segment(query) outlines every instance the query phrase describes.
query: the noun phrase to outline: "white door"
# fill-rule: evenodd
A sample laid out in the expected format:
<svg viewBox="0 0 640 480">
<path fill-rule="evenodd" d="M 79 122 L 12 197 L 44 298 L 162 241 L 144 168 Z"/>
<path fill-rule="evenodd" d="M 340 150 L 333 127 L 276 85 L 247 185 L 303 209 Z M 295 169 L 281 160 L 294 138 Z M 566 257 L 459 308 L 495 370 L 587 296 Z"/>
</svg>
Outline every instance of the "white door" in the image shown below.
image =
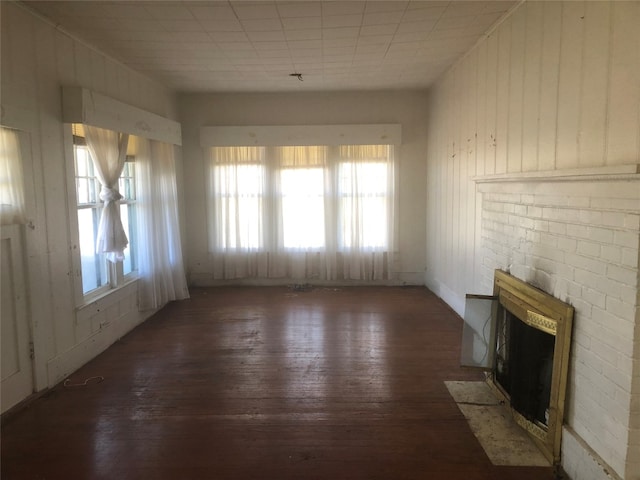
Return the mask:
<svg viewBox="0 0 640 480">
<path fill-rule="evenodd" d="M 1 295 L 0 304 L 1 326 L 0 336 L 1 340 L 1 411 L 4 412 L 33 393 L 34 389 L 32 355 L 32 343 L 26 295 L 27 287 L 25 280 L 24 234 L 22 225 L 5 225 L 0 228 L 0 264 L 1 278 L 0 289 Z"/>
</svg>

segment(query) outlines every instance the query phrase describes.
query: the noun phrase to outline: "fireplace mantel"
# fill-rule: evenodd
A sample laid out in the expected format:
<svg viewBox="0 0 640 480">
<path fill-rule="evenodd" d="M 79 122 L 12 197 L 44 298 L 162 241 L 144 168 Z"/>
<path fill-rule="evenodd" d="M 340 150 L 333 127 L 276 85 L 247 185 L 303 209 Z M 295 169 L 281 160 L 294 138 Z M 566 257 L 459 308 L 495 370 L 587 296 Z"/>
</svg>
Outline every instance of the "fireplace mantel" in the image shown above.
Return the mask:
<svg viewBox="0 0 640 480">
<path fill-rule="evenodd" d="M 508 173 L 471 177 L 476 184 L 492 183 L 517 182 L 541 182 L 574 181 L 600 181 L 623 180 L 640 180 L 640 164 L 629 164 L 623 165 L 570 169 Z"/>
</svg>

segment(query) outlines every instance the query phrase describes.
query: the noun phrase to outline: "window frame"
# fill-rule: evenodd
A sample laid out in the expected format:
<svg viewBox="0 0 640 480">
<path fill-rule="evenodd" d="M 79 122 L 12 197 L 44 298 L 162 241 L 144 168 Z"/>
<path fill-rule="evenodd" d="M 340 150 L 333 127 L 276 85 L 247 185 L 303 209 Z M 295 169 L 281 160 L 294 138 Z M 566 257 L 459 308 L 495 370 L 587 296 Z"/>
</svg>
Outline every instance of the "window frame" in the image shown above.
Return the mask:
<svg viewBox="0 0 640 480">
<path fill-rule="evenodd" d="M 67 195 L 69 218 L 70 238 L 71 244 L 69 250 L 73 272 L 73 284 L 76 308 L 80 308 L 128 285 L 138 279 L 137 267 L 127 274 L 124 273 L 123 262 L 112 263 L 103 259 L 106 264 L 106 270 L 107 283 L 84 293 L 83 286 L 78 211 L 82 209 L 93 208 L 99 216 L 102 206 L 102 202 L 78 204 L 76 160 L 75 148 L 78 143 L 82 144 L 85 138 L 74 135 L 73 123 L 65 123 L 64 139 L 66 163 Z M 131 255 L 135 249 L 135 236 L 131 238 L 130 231 L 126 231 L 129 242 L 128 248 Z M 119 206 L 131 204 L 135 204 L 137 200 L 128 200 L 124 199 L 118 202 Z M 135 166 L 135 158 L 127 155 L 127 162 L 132 162 Z M 99 181 L 95 195 L 99 195 Z M 135 168 L 134 170 L 134 185 L 135 181 Z"/>
<path fill-rule="evenodd" d="M 263 231 L 257 248 L 231 248 L 224 246 L 211 247 L 212 238 L 208 238 L 210 254 L 250 251 L 260 253 L 272 253 L 273 249 L 288 253 L 304 251 L 322 253 L 327 251 L 330 245 L 335 245 L 336 253 L 347 253 L 354 248 L 352 241 L 346 241 L 340 233 L 345 219 L 342 210 L 343 201 L 372 198 L 385 203 L 385 213 L 384 238 L 379 234 L 362 250 L 368 252 L 392 252 L 396 229 L 396 214 L 394 210 L 398 193 L 396 183 L 394 151 L 395 144 L 360 144 L 356 146 L 369 146 L 384 145 L 389 148 L 386 160 L 372 158 L 366 161 L 366 165 L 380 164 L 385 166 L 386 170 L 384 191 L 365 191 L 354 194 L 341 189 L 340 186 L 343 166 L 353 164 L 365 163 L 340 156 L 340 145 L 306 145 L 310 147 L 320 147 L 325 149 L 328 160 L 322 167 L 286 166 L 279 165 L 276 150 L 287 146 L 254 146 L 264 149 L 264 162 L 251 164 L 265 168 L 263 179 L 267 182 L 262 193 L 254 195 L 261 198 L 263 205 L 261 212 L 263 222 L 273 227 L 274 219 L 269 217 L 273 214 L 282 221 L 281 229 L 282 235 L 278 245 L 269 244 L 270 231 L 268 227 Z M 321 244 L 293 246 L 287 244 L 285 237 L 285 220 L 284 201 L 287 196 L 282 190 L 283 183 L 282 172 L 298 170 L 320 169 L 334 187 L 328 196 L 324 188 L 321 197 L 324 203 L 323 220 L 323 238 Z M 212 223 L 207 226 L 208 232 L 225 230 L 226 226 L 217 225 L 217 215 L 210 215 L 207 221 Z M 219 199 L 232 196 L 215 191 L 215 181 L 206 186 L 214 191 L 207 193 L 208 198 Z M 216 165 L 215 161 L 210 157 L 208 165 L 210 171 L 208 175 L 215 177 L 216 171 L 225 165 Z M 327 225 L 326 208 L 331 208 L 333 222 Z M 329 232 L 334 232 L 335 238 L 328 238 Z M 224 148 L 226 146 L 213 146 L 209 149 Z M 229 144 L 226 148 L 237 148 Z M 279 207 L 282 211 L 276 212 Z"/>
</svg>

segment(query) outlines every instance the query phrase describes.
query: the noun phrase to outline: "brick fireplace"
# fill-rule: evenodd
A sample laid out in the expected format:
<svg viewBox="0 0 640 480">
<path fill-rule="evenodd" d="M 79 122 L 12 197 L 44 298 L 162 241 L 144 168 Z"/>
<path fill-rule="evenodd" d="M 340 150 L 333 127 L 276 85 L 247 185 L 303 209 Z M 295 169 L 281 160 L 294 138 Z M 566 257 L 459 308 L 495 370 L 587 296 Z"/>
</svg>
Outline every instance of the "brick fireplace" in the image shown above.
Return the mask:
<svg viewBox="0 0 640 480">
<path fill-rule="evenodd" d="M 640 182 L 635 165 L 560 173 L 486 177 L 476 179 L 480 222 L 478 244 L 483 289 L 491 292 L 495 269 L 501 269 L 574 307 L 575 315 L 568 375 L 565 417 L 562 445 L 562 466 L 572 478 L 608 478 L 606 472 L 623 479 L 636 479 L 640 468 L 640 331 L 639 304 Z"/>
</svg>

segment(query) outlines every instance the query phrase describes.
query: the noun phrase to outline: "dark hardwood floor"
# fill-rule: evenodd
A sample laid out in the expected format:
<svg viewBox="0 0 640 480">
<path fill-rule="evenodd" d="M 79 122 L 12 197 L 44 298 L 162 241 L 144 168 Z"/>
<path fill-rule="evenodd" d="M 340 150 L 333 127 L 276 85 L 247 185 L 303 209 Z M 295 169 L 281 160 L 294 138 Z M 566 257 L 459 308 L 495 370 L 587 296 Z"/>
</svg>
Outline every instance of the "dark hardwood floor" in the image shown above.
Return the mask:
<svg viewBox="0 0 640 480">
<path fill-rule="evenodd" d="M 192 299 L 171 304 L 70 377 L 73 384 L 98 375 L 105 381 L 71 388 L 60 385 L 5 421 L 2 430 L 2 480 L 35 479 L 172 479 L 340 479 L 547 480 L 553 478 L 551 468 L 498 467 L 491 464 L 446 389 L 444 380 L 478 380 L 481 375 L 458 368 L 461 319 L 425 288 L 358 287 L 295 292 L 284 287 L 192 289 Z"/>
</svg>

